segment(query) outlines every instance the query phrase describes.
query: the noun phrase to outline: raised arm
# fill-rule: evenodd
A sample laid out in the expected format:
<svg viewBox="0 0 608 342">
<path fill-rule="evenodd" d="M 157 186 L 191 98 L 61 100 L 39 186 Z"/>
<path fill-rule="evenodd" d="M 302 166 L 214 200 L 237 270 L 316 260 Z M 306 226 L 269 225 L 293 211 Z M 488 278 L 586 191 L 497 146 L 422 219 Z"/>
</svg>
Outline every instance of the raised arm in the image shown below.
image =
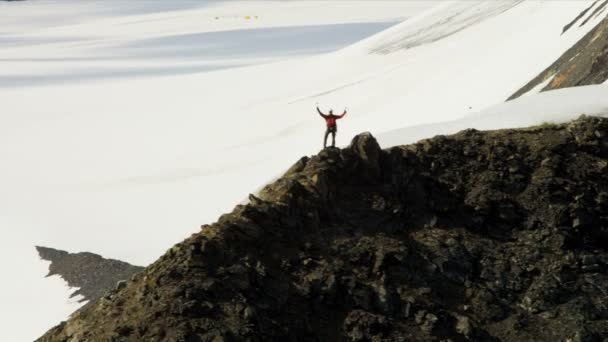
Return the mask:
<svg viewBox="0 0 608 342">
<path fill-rule="evenodd" d="M 321 117 L 326 118 L 327 118 L 327 115 L 326 115 L 320 111 L 319 107 L 317 105 L 317 111 Z"/>
<path fill-rule="evenodd" d="M 345 109 L 343 113 L 343 114 L 337 116 L 337 118 L 341 118 L 345 116 L 347 114 L 347 110 Z"/>
</svg>

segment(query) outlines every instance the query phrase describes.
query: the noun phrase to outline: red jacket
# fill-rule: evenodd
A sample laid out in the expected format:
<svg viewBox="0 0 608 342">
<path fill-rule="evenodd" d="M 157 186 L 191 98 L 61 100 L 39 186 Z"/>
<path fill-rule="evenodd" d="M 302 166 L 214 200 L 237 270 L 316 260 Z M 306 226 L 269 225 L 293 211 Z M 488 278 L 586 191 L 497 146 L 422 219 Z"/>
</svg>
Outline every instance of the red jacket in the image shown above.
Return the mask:
<svg viewBox="0 0 608 342">
<path fill-rule="evenodd" d="M 336 126 L 336 120 L 340 119 L 345 116 L 347 112 L 346 113 L 346 109 L 343 114 L 339 115 L 330 114 L 328 115 L 324 114 L 320 111 L 318 107 L 317 106 L 317 110 L 320 116 L 324 118 L 326 122 L 327 127 L 329 127 L 331 128 Z"/>
</svg>

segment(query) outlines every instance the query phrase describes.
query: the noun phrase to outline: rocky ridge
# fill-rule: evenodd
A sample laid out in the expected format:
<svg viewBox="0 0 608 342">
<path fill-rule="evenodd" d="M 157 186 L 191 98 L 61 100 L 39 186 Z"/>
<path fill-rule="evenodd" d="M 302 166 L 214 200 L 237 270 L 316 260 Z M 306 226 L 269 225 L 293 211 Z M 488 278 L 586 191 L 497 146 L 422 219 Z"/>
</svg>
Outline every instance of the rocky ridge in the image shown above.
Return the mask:
<svg viewBox="0 0 608 342">
<path fill-rule="evenodd" d="M 568 124 L 485 132 L 467 130 L 452 136 L 439 136 L 411 145 L 382 150 L 369 132 L 355 137 L 348 149 L 325 149 L 316 156 L 301 158 L 285 175 L 250 198 L 249 204 L 241 205 L 173 248 L 126 284 L 74 314 L 70 319 L 49 331 L 40 341 L 520 341 L 608 341 L 608 119 L 583 117 Z"/>
</svg>

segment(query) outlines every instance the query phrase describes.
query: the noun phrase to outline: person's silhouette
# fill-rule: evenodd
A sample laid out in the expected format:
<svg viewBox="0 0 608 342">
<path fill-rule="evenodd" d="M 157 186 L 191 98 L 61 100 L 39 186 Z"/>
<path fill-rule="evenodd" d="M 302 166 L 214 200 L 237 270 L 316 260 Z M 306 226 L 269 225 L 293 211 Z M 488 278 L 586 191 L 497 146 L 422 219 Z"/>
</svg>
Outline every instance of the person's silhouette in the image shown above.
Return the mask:
<svg viewBox="0 0 608 342">
<path fill-rule="evenodd" d="M 337 131 L 337 125 L 336 120 L 340 119 L 346 115 L 347 111 L 345 108 L 343 114 L 339 115 L 333 115 L 333 109 L 329 109 L 329 114 L 323 114 L 317 105 L 317 110 L 320 116 L 323 117 L 326 122 L 326 127 L 327 125 L 326 131 L 324 137 L 324 143 L 323 145 L 325 149 L 327 146 L 327 139 L 330 133 L 332 134 L 332 147 L 335 147 L 335 139 Z"/>
</svg>

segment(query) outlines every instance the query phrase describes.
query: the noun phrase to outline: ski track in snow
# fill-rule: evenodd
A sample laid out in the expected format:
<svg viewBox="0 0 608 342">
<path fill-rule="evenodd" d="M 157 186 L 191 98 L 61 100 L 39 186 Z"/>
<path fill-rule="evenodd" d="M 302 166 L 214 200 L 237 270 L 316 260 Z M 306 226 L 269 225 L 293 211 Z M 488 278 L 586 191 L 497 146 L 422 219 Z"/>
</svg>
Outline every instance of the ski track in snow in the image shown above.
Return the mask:
<svg viewBox="0 0 608 342">
<path fill-rule="evenodd" d="M 562 36 L 562 28 L 592 1 L 468 1 L 430 2 L 262 1 L 224 2 L 164 1 L 136 2 L 61 0 L 34 0 L 15 3 L 0 3 L 0 21 L 7 24 L 0 29 L 0 97 L 5 109 L 0 116 L 0 154 L 4 167 L 0 169 L 0 219 L 1 244 L 16 247 L 1 250 L 2 267 L 18 274 L 13 282 L 2 285 L 9 304 L 0 313 L 10 329 L 0 330 L 0 341 L 32 340 L 76 308 L 66 300 L 71 291 L 58 279 L 43 279 L 45 264 L 38 262 L 33 245 L 40 244 L 75 252 L 89 251 L 136 264 L 149 264 L 172 245 L 214 220 L 304 155 L 316 153 L 321 147 L 324 124 L 313 109 L 317 101 L 324 109 L 349 107 L 349 115 L 339 122 L 338 145 L 345 145 L 357 132 L 372 131 L 383 143 L 416 136 L 407 127 L 430 125 L 418 130 L 427 137 L 444 131 L 442 122 L 452 122 L 501 102 L 544 69 L 602 18 L 592 18 L 585 27 L 574 26 Z M 526 123 L 522 115 L 512 118 L 499 111 L 488 114 L 487 128 Z M 33 264 L 17 270 L 9 261 L 22 258 Z M 48 294 L 48 305 L 41 306 L 39 296 L 27 297 L 29 293 Z M 466 125 L 483 121 L 479 118 L 459 124 Z M 411 17 L 375 35 L 392 23 Z M 405 127 L 399 134 L 382 133 Z M 244 17 L 259 14 L 259 20 Z M 22 282 L 32 285 L 21 290 Z M 35 309 L 36 316 L 25 319 Z"/>
</svg>

